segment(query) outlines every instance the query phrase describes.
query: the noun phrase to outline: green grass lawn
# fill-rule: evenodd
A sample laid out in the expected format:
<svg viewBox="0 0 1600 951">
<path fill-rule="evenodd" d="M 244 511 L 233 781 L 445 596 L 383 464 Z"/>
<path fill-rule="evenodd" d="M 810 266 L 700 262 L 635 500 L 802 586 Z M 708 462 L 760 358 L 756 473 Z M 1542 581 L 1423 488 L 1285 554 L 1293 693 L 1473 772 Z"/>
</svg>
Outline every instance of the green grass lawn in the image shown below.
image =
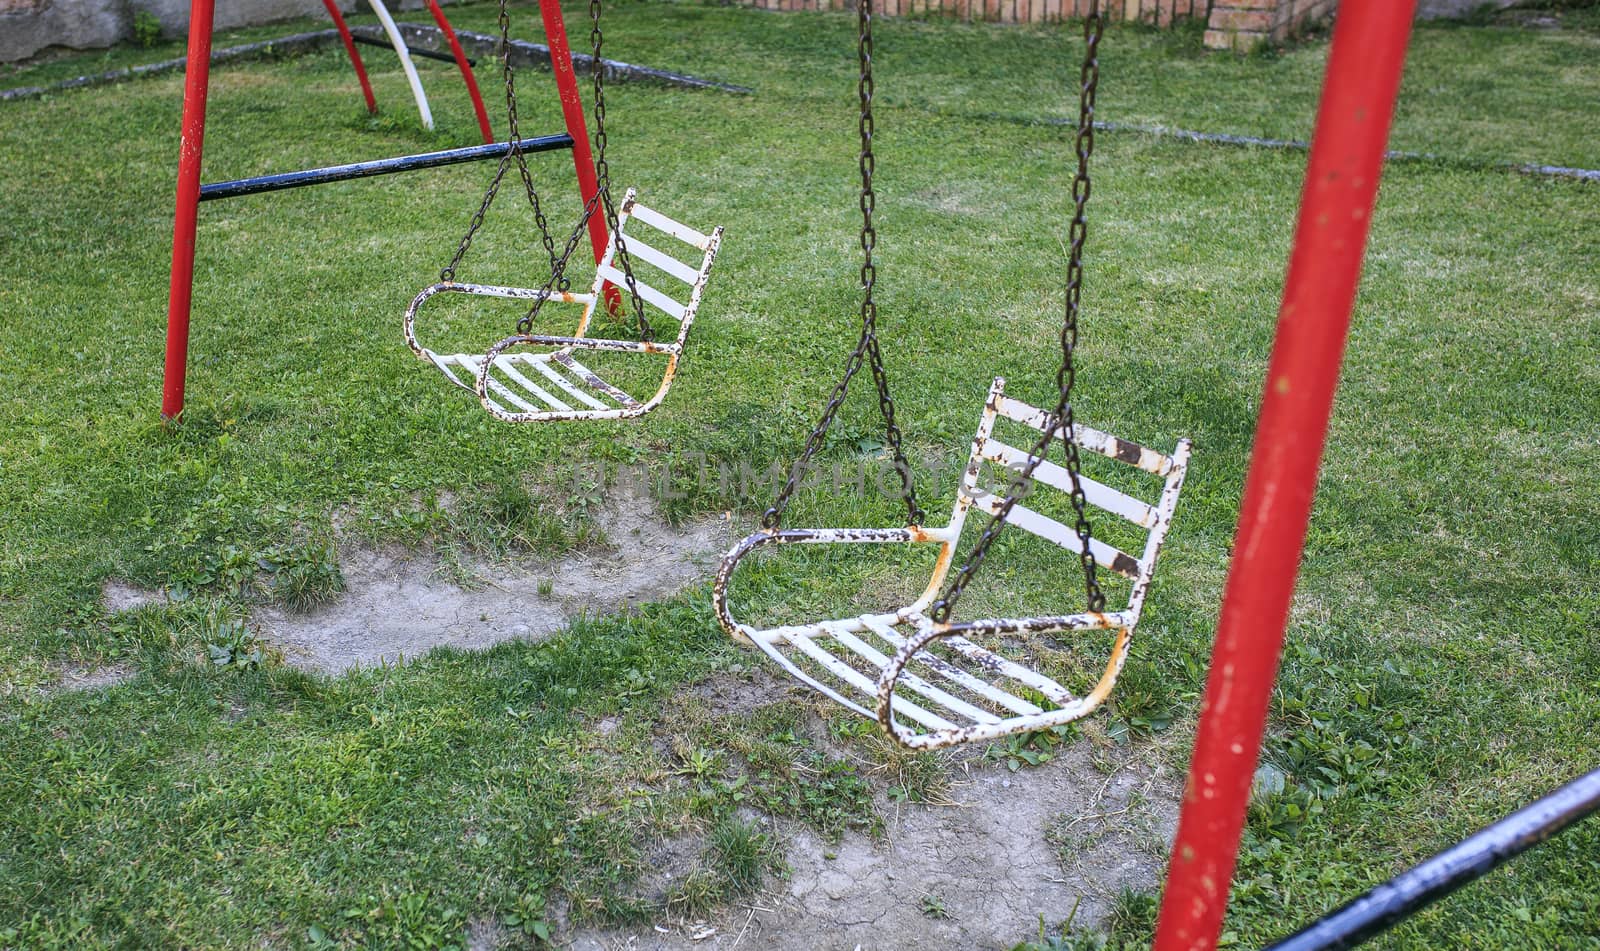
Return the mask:
<svg viewBox="0 0 1600 951">
<path fill-rule="evenodd" d="M 0 354 L 7 384 L 0 394 L 0 946 L 452 946 L 470 915 L 495 914 L 534 935 L 553 901 L 584 922 L 640 921 L 659 910 L 629 896 L 642 842 L 689 826 L 711 831 L 704 878 L 679 907 L 712 907 L 760 879 L 782 848 L 740 817 L 747 808 L 809 824 L 824 835 L 877 827 L 864 768 L 805 739 L 797 704 L 775 704 L 738 729 L 681 715 L 683 686 L 752 659 L 716 630 L 706 585 L 627 617 L 587 622 L 552 640 L 329 678 L 195 661 L 273 591 L 269 575 L 325 579 L 330 548 L 378 542 L 524 558 L 526 539 L 573 544 L 582 516 L 538 475 L 572 457 L 655 464 L 688 452 L 761 469 L 796 452 L 853 338 L 856 301 L 852 20 L 701 5 L 621 3 L 608 11 L 607 55 L 755 87 L 751 97 L 620 84 L 609 91 L 613 175 L 685 222 L 728 229 L 681 376 L 666 404 L 639 423 L 506 428 L 416 362 L 399 335 L 403 306 L 447 261 L 490 171 L 469 166 L 205 205 L 201 212 L 188 409 L 182 428 L 157 424 L 181 76 L 67 93 L 0 106 Z M 1391 146 L 1446 157 L 1387 169 L 1265 756 L 1289 777 L 1282 794 L 1253 808 L 1227 927 L 1240 946 L 1259 945 L 1600 762 L 1600 492 L 1600 206 L 1594 186 L 1483 169 L 1488 160 L 1600 167 L 1600 31 L 1425 26 L 1417 32 Z M 1196 460 L 1119 700 L 1095 728 L 1186 756 L 1229 551 L 1305 156 L 1104 133 L 1096 150 L 1079 412 L 1093 424 L 1158 447 L 1193 436 Z M 906 21 L 880 25 L 879 212 L 883 336 L 911 452 L 920 460 L 963 457 L 991 377 L 1036 403 L 1051 392 L 1071 131 L 1036 121 L 1070 115 L 1077 31 Z M 421 64 L 441 130 L 418 129 L 400 71 L 378 50 L 369 59 L 386 117 L 368 120 L 341 49 L 299 59 L 230 66 L 213 73 L 206 181 L 473 142 L 476 128 L 451 65 Z M 1116 28 L 1105 39 L 1100 115 L 1105 119 L 1277 136 L 1308 135 L 1325 44 L 1249 58 L 1200 54 L 1196 35 Z M 1405 924 L 1388 939 L 1394 947 L 1600 947 L 1600 824 L 1589 823 Z M 802 552 L 752 579 L 748 597 L 771 609 L 842 611 L 926 564 L 891 552 L 862 563 Z M 540 250 L 505 195 L 460 276 L 532 284 Z M 964 608 L 1019 606 L 1069 568 L 1013 540 Z M 893 503 L 807 493 L 788 524 L 895 524 Z M 111 617 L 98 600 L 107 577 L 191 593 L 183 603 Z M 872 454 L 874 408 L 860 395 L 843 412 L 828 458 L 846 463 Z M 172 50 L 92 54 L 6 74 L 14 86 L 172 54 Z M 138 675 L 104 691 L 46 691 L 63 666 L 118 664 Z M 570 160 L 562 153 L 535 160 L 557 222 L 577 214 Z M 766 504 L 710 485 L 663 502 L 675 518 Z M 546 73 L 522 80 L 524 134 L 560 128 Z M 714 756 L 680 776 L 653 740 L 671 731 Z M 461 28 L 490 30 L 495 11 L 481 4 L 451 14 Z M 1112 938 L 1136 943 L 1147 922 L 1133 914 Z M 928 506 L 949 506 L 955 475 L 947 469 Z M 536 15 L 522 7 L 516 32 L 533 38 Z"/>
</svg>

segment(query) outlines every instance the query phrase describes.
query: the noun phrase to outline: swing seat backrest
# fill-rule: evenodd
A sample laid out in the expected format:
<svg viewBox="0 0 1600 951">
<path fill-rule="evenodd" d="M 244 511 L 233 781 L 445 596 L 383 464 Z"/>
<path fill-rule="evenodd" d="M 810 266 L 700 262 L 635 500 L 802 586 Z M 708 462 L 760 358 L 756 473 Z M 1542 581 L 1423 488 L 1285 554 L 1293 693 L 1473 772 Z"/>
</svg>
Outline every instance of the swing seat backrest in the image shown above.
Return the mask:
<svg viewBox="0 0 1600 951">
<path fill-rule="evenodd" d="M 723 233 L 720 225 L 709 236 L 636 202 L 635 189 L 629 188 L 618 210 L 617 234 L 612 237 L 598 267 L 589 304 L 576 337 L 585 337 L 592 311 L 604 300 L 603 291 L 609 283 L 622 295 L 624 309 L 631 308 L 627 277 L 617 258 L 618 235 L 634 273 L 635 284 L 642 302 L 651 309 L 645 316 L 653 326 L 661 327 L 656 315 L 664 314 L 678 325 L 675 342 L 681 349 L 695 316 Z M 681 257 L 685 243 L 699 253 L 696 264 L 685 263 Z M 667 337 L 666 333 L 656 333 L 657 340 Z M 640 269 L 641 262 L 654 270 Z"/>
<path fill-rule="evenodd" d="M 1162 480 L 1161 496 L 1154 505 L 1083 474 L 1078 481 L 1084 492 L 1090 524 L 1103 528 L 1102 513 L 1116 517 L 1143 532 L 1143 547 L 1135 554 L 1093 536 L 1088 548 L 1098 567 L 1132 581 L 1129 603 L 1119 620 L 1131 627 L 1137 620 L 1182 486 L 1191 446 L 1187 439 L 1180 440 L 1172 454 L 1167 455 L 1077 423 L 1073 432 L 1081 453 L 1092 452 Z M 956 518 L 952 522 L 957 528 L 969 509 L 992 515 L 1000 510 L 1006 490 L 987 491 L 979 480 L 986 461 L 1018 474 L 1029 461 L 1032 445 L 1049 424 L 1050 413 L 1004 395 L 1004 380 L 998 377 L 993 383 L 958 494 Z M 1083 544 L 1072 526 L 1039 511 L 1040 505 L 1029 503 L 1052 490 L 1071 496 L 1071 476 L 1065 467 L 1045 458 L 1033 471 L 1030 495 L 1014 504 L 1006 523 L 1079 555 Z M 1007 444 L 994 434 L 995 423 L 1000 417 L 1020 424 L 1030 431 L 1026 449 Z"/>
</svg>

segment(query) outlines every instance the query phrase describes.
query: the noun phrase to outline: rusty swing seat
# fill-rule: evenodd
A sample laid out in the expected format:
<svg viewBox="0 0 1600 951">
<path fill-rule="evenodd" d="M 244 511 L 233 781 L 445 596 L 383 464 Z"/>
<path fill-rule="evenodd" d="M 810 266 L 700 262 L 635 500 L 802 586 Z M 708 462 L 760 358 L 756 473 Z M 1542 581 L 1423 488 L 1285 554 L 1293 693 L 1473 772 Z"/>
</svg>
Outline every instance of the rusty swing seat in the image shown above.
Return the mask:
<svg viewBox="0 0 1600 951">
<path fill-rule="evenodd" d="M 991 435 L 998 416 L 1042 432 L 1051 423 L 1049 413 L 1004 395 L 1004 380 L 997 378 L 992 385 L 948 525 L 944 528 L 760 530 L 741 541 L 727 554 L 713 586 L 713 605 L 723 629 L 735 639 L 753 644 L 797 679 L 856 713 L 878 721 L 903 746 L 930 749 L 1066 724 L 1092 713 L 1111 692 L 1123 667 L 1186 472 L 1191 443 L 1185 438 L 1167 455 L 1077 424 L 1072 437 L 1082 449 L 1098 453 L 1164 480 L 1159 499 L 1154 507 L 1124 492 L 1079 475 L 1087 504 L 1147 531 L 1142 552 L 1136 556 L 1093 538 L 1087 545 L 1097 565 L 1132 581 L 1128 604 L 1123 610 L 1018 618 L 991 618 L 939 624 L 925 615 L 944 585 L 967 515 L 973 508 L 995 515 L 1003 500 L 979 488 L 979 475 L 986 461 L 1021 471 L 1031 459 L 1030 452 L 1002 443 Z M 936 543 L 941 546 L 936 566 L 920 598 L 896 611 L 760 630 L 734 619 L 728 604 L 728 587 L 739 561 L 760 546 L 821 543 Z M 1115 632 L 1111 656 L 1093 689 L 1080 698 L 1042 672 L 973 642 L 1039 638 L 1094 629 Z M 1010 510 L 1007 523 L 1077 554 L 1083 544 L 1069 526 L 1020 504 Z M 1039 485 L 1071 493 L 1068 470 L 1041 459 L 1031 475 Z"/>
<path fill-rule="evenodd" d="M 588 293 L 443 281 L 427 287 L 414 298 L 405 314 L 404 328 L 407 344 L 418 358 L 437 367 L 453 384 L 475 393 L 483 407 L 496 418 L 510 422 L 530 422 L 629 418 L 643 415 L 661 402 L 671 385 L 723 234 L 721 225 L 707 235 L 636 202 L 635 189 L 628 189 L 618 211 L 618 218 Z M 584 305 L 574 333 L 569 337 L 521 333 L 502 339 L 483 353 L 439 353 L 419 343 L 415 330 L 416 316 L 425 302 L 442 292 L 538 302 L 543 299 Z M 591 320 L 608 284 L 636 288 L 640 299 L 678 323 L 678 332 L 671 342 L 587 337 Z M 657 391 L 642 400 L 609 383 L 577 359 L 579 351 L 627 353 L 664 356 L 667 362 Z M 685 287 L 671 294 L 613 266 L 620 235 L 626 257 L 647 263 Z M 636 221 L 701 253 L 697 268 L 641 240 L 636 228 L 624 236 L 625 227 Z"/>
</svg>

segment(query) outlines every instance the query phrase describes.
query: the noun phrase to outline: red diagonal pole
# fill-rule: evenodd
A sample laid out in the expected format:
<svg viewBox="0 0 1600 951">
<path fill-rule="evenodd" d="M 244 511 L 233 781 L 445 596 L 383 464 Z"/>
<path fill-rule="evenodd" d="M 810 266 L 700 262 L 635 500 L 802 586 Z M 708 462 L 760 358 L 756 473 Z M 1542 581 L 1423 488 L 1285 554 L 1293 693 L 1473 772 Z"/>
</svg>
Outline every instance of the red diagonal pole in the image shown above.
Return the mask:
<svg viewBox="0 0 1600 951">
<path fill-rule="evenodd" d="M 540 0 L 540 10 L 551 58 L 553 76 L 557 87 L 566 130 L 574 142 L 572 152 L 581 198 L 586 205 L 598 192 L 598 181 L 587 130 L 586 121 L 559 0 Z M 609 240 L 604 215 L 598 213 L 591 216 L 588 226 L 595 261 L 600 261 Z"/>
<path fill-rule="evenodd" d="M 377 115 L 377 108 L 372 88 L 361 57 L 357 49 L 347 24 L 335 0 L 323 0 L 326 9 L 335 25 L 360 83 L 369 115 Z"/>
<path fill-rule="evenodd" d="M 184 98 L 170 283 L 162 411 L 163 420 L 174 420 L 183 409 L 200 179 L 214 9 L 213 0 L 191 0 Z"/>
<path fill-rule="evenodd" d="M 539 0 L 542 20 L 550 52 L 553 75 L 559 96 L 566 130 L 574 142 L 572 153 L 582 201 L 586 208 L 598 191 L 598 177 L 592 154 L 586 121 L 559 0 Z M 597 211 L 589 218 L 588 229 L 593 255 L 597 263 L 601 260 L 609 240 L 605 216 Z M 621 300 L 619 290 L 608 283 L 602 289 L 609 307 L 614 314 Z M 602 69 L 601 63 L 593 63 L 592 68 Z"/>
<path fill-rule="evenodd" d="M 1221 932 L 1243 824 L 1307 528 L 1416 0 L 1346 0 L 1339 6 L 1264 395 L 1178 829 L 1154 945 L 1157 951 L 1213 949 Z"/>
<path fill-rule="evenodd" d="M 445 37 L 468 91 L 484 143 L 489 144 L 495 141 L 493 133 L 482 96 L 473 72 L 455 31 L 444 13 L 437 0 L 427 0 L 427 5 L 438 26 Z"/>
</svg>

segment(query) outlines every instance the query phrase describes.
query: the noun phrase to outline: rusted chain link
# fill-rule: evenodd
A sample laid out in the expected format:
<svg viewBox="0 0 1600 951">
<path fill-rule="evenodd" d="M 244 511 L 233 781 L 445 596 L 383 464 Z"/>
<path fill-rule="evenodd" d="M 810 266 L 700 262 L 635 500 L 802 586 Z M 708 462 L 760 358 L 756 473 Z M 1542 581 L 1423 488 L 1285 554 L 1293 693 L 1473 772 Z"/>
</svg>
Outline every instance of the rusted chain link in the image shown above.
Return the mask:
<svg viewBox="0 0 1600 951">
<path fill-rule="evenodd" d="M 609 167 L 606 157 L 607 135 L 605 128 L 606 111 L 603 88 L 604 64 L 601 53 L 603 39 L 600 22 L 601 0 L 590 0 L 591 34 L 592 49 L 591 72 L 594 95 L 597 191 L 603 207 L 606 224 L 615 247 L 613 261 L 620 263 L 633 307 L 633 314 L 638 324 L 640 339 L 648 342 L 652 337 L 652 329 L 647 319 L 625 242 L 618 226 L 618 216 L 611 197 Z"/>
<path fill-rule="evenodd" d="M 773 505 L 764 512 L 761 522 L 764 529 L 775 530 L 781 526 L 782 517 L 812 458 L 819 451 L 853 380 L 865 359 L 876 384 L 880 411 L 884 419 L 886 436 L 901 483 L 901 491 L 911 525 L 921 525 L 926 515 L 917 502 L 911 470 L 902 449 L 902 436 L 895 420 L 895 411 L 876 333 L 877 306 L 875 300 L 876 266 L 872 255 L 878 241 L 873 219 L 876 201 L 873 183 L 875 160 L 872 144 L 874 126 L 872 103 L 874 94 L 872 17 L 871 0 L 858 0 L 858 57 L 861 71 L 858 79 L 861 190 L 859 204 L 863 216 L 859 242 L 864 255 L 860 273 L 864 294 L 860 310 L 862 329 L 856 346 L 847 360 L 845 371 L 833 389 L 820 420 L 808 438 L 799 460 L 792 467 Z"/>
<path fill-rule="evenodd" d="M 501 161 L 479 207 L 475 213 L 450 262 L 440 273 L 441 280 L 448 282 L 453 280 L 458 267 L 468 250 L 498 192 L 510 162 L 515 161 L 549 261 L 552 274 L 557 273 L 557 256 L 552 235 L 521 146 L 513 68 L 510 63 L 509 17 L 506 0 L 500 0 L 498 14 L 500 33 L 500 51 L 507 112 L 509 152 Z M 570 285 L 566 278 L 558 276 L 560 290 L 566 290 Z"/>
<path fill-rule="evenodd" d="M 1097 579 L 1095 559 L 1089 549 L 1093 531 L 1086 512 L 1086 499 L 1081 483 L 1081 461 L 1074 431 L 1074 411 L 1071 399 L 1075 376 L 1074 355 L 1078 340 L 1078 323 L 1083 272 L 1082 258 L 1087 229 L 1085 212 L 1091 189 L 1089 162 L 1094 143 L 1094 107 L 1099 75 L 1097 52 L 1104 25 L 1097 3 L 1093 3 L 1084 23 L 1086 50 L 1080 73 L 1080 112 L 1076 142 L 1077 168 L 1073 184 L 1074 216 L 1070 224 L 1065 313 L 1060 339 L 1063 360 L 1056 377 L 1059 399 L 1046 429 L 1031 452 L 1031 458 L 1010 485 L 1005 499 L 990 519 L 962 565 L 927 614 L 935 623 L 946 623 L 968 584 L 981 565 L 1019 498 L 1027 493 L 1033 474 L 1059 431 L 1062 435 L 1071 485 L 1070 497 L 1076 516 L 1075 532 L 1081 544 L 1080 558 L 1089 611 L 1103 612 L 1106 600 Z"/>
<path fill-rule="evenodd" d="M 901 483 L 901 495 L 906 504 L 909 524 L 921 525 L 926 515 L 917 503 L 913 477 L 902 447 L 902 436 L 895 419 L 895 405 L 892 398 L 876 332 L 877 306 L 875 300 L 876 267 L 872 256 L 878 240 L 873 220 L 876 202 L 873 181 L 875 170 L 875 155 L 873 149 L 874 118 L 872 107 L 875 90 L 873 71 L 874 46 L 870 0 L 860 0 L 858 53 L 861 65 L 858 93 L 861 105 L 859 128 L 861 143 L 860 169 L 862 184 L 860 205 L 863 216 L 861 242 L 864 257 L 861 271 L 863 287 L 862 315 L 868 362 L 876 387 L 880 411 L 884 420 L 886 437 Z"/>
<path fill-rule="evenodd" d="M 460 241 L 451 261 L 440 273 L 440 281 L 449 282 L 454 280 L 456 270 L 470 247 L 473 237 L 482 225 L 484 218 L 496 195 L 499 187 L 509 166 L 510 158 L 509 153 L 501 158 L 496 171 L 478 209 L 474 213 L 467 231 Z"/>
<path fill-rule="evenodd" d="M 564 275 L 570 256 L 578 246 L 588 223 L 598 206 L 601 193 L 597 191 L 586 204 L 577 226 L 570 235 L 548 278 L 538 291 L 533 304 L 517 324 L 517 334 L 525 336 L 531 334 L 536 316 L 544 304 L 552 295 L 558 283 L 564 289 L 569 285 Z"/>
</svg>

